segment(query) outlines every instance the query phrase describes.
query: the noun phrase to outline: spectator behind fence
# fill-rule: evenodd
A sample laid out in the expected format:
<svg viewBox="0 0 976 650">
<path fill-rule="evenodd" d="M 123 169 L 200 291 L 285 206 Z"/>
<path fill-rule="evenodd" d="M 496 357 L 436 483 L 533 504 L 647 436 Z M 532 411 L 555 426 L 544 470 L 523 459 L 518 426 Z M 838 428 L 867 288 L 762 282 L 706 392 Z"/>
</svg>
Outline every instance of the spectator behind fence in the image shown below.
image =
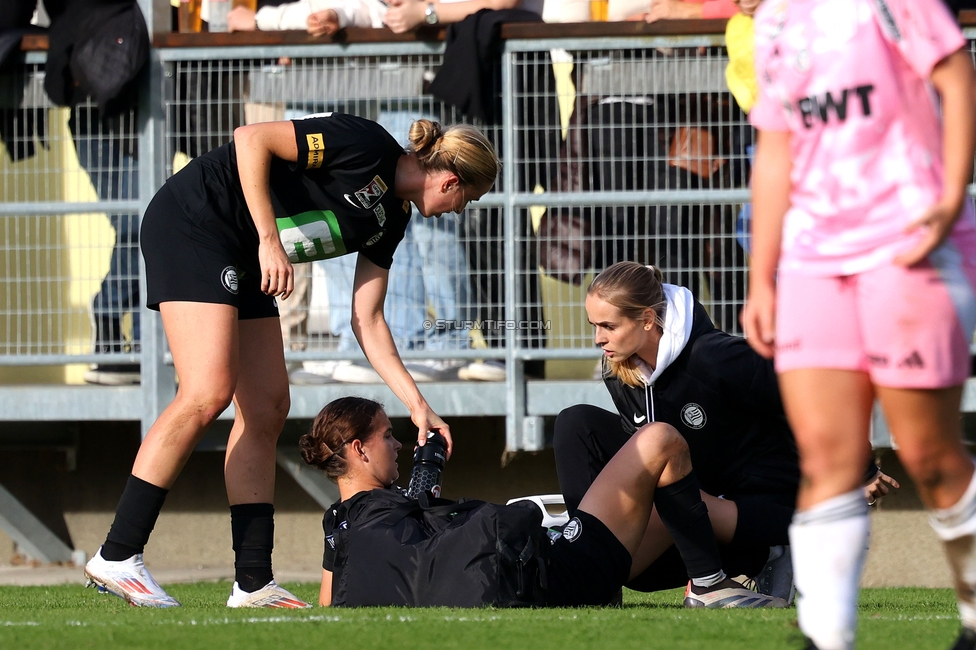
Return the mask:
<svg viewBox="0 0 976 650">
<path fill-rule="evenodd" d="M 50 0 L 43 6 L 32 0 L 15 0 L 5 5 L 0 21 L 0 33 L 4 34 L 0 52 L 19 44 L 21 34 L 31 30 L 32 23 L 50 27 L 50 44 L 44 87 L 53 103 L 72 108 L 68 124 L 82 168 L 86 171 L 100 201 L 118 201 L 138 198 L 136 105 L 138 98 L 136 81 L 148 56 L 149 42 L 145 22 L 135 0 Z M 109 214 L 115 237 L 108 271 L 91 303 L 93 354 L 139 353 L 138 229 L 136 213 Z M 115 385 L 139 383 L 139 364 L 94 364 L 82 377 L 88 383 Z M 12 156 L 32 155 L 32 146 L 7 147 Z M 123 315 L 131 315 L 129 337 L 123 336 Z M 42 120 L 24 120 L 31 125 L 42 125 Z"/>
<path fill-rule="evenodd" d="M 576 62 L 573 80 L 578 92 L 553 183 L 555 191 L 684 190 L 729 186 L 738 183 L 739 167 L 729 156 L 736 146 L 736 111 L 716 92 L 669 94 L 625 94 L 605 95 L 586 94 L 585 60 Z M 743 274 L 725 270 L 743 267 L 743 252 L 736 242 L 723 235 L 735 228 L 732 213 L 722 206 L 701 204 L 566 208 L 550 209 L 543 217 L 539 230 L 541 267 L 552 277 L 578 285 L 585 275 L 622 260 L 639 260 L 662 268 L 669 283 L 688 286 L 697 294 L 707 293 L 714 306 L 713 316 L 721 328 L 732 332 L 737 326 L 737 306 L 733 301 L 744 293 Z M 546 21 L 579 20 L 578 6 L 570 0 L 550 0 L 546 5 Z M 611 19 L 642 18 L 646 4 L 610 2 Z M 645 57 L 652 63 L 667 57 L 698 57 L 702 54 L 692 47 L 679 50 L 651 51 Z M 614 66 L 640 65 L 646 54 L 621 52 Z M 724 15 L 736 12 L 735 5 L 723 8 Z"/>
<path fill-rule="evenodd" d="M 645 20 L 649 23 L 670 19 L 717 19 L 728 18 L 737 13 L 738 8 L 733 0 L 609 0 L 606 20 L 613 21 L 629 20 L 636 21 Z M 547 0 L 543 16 L 546 22 L 587 22 L 592 19 L 588 0 Z"/>
<path fill-rule="evenodd" d="M 287 297 L 293 290 L 293 262 L 359 252 L 353 304 L 353 327 L 365 353 L 396 396 L 408 407 L 422 445 L 429 430 L 439 431 L 452 446 L 449 426 L 431 409 L 402 364 L 383 314 L 390 265 L 409 219 L 411 202 L 425 218 L 458 211 L 490 190 L 500 166 L 488 140 L 472 126 L 460 125 L 445 129 L 425 119 L 412 124 L 406 152 L 379 124 L 354 116 L 333 113 L 291 121 L 260 123 L 236 128 L 233 141 L 191 161 L 156 193 L 142 221 L 142 247 L 147 269 L 147 306 L 160 312 L 179 382 L 178 393 L 152 426 L 140 447 L 105 543 L 85 567 L 90 581 L 136 605 L 154 607 L 180 606 L 155 581 L 143 565 L 143 552 L 168 492 L 205 430 L 233 401 L 236 415 L 226 450 L 225 479 L 230 508 L 236 579 L 227 603 L 231 607 L 300 607 L 307 606 L 274 582 L 273 575 L 275 447 L 289 409 L 289 390 L 275 296 Z"/>
<path fill-rule="evenodd" d="M 501 59 L 500 26 L 508 22 L 540 22 L 539 7 L 527 3 L 520 8 L 499 10 L 481 9 L 449 27 L 443 64 L 431 84 L 430 91 L 435 98 L 460 111 L 467 119 L 478 120 L 493 127 L 489 131 L 496 147 L 512 166 L 515 178 L 514 187 L 503 188 L 511 192 L 531 192 L 548 185 L 551 174 L 548 170 L 558 147 L 557 99 L 552 92 L 555 86 L 548 52 L 513 68 L 512 85 L 515 98 L 512 129 L 517 133 L 514 152 L 502 151 Z M 509 319 L 518 322 L 516 336 L 518 347 L 538 348 L 545 347 L 545 334 L 536 250 L 529 209 L 517 206 L 512 219 L 503 219 L 501 207 L 477 207 L 467 211 L 461 222 L 470 267 L 475 321 L 482 324 L 479 333 L 490 348 L 501 348 L 507 346 L 506 329 Z M 459 369 L 458 376 L 465 380 L 504 381 L 507 373 L 503 360 L 488 359 L 474 362 Z M 506 223 L 514 224 L 515 268 L 511 270 L 516 284 L 514 305 L 506 300 Z M 539 377 L 544 375 L 545 361 L 533 360 L 524 363 L 525 375 Z"/>
<path fill-rule="evenodd" d="M 341 3 L 313 0 L 303 0 L 253 12 L 240 8 L 232 10 L 230 20 L 231 30 L 272 29 L 306 29 L 313 34 L 331 34 L 345 26 L 379 27 L 384 24 L 397 34 L 420 27 L 464 21 L 466 30 L 474 29 L 472 19 L 488 10 L 521 8 L 536 18 L 542 12 L 541 0 L 459 0 L 455 2 L 428 2 L 413 0 L 393 2 L 386 11 L 366 0 Z M 455 251 L 443 231 L 453 230 L 453 224 L 446 224 L 427 233 L 418 232 L 418 243 L 429 236 L 431 245 L 425 248 L 421 243 L 422 269 L 441 259 L 441 268 L 449 271 L 447 278 L 423 273 L 428 300 L 437 299 L 433 307 L 434 315 L 447 321 L 466 320 L 472 316 L 479 322 L 500 322 L 505 319 L 502 250 L 496 243 L 502 235 L 498 209 L 478 209 L 466 214 L 459 225 L 467 241 L 467 259 L 472 268 L 470 287 L 478 310 L 474 315 L 463 312 L 463 289 L 452 279 L 465 269 L 464 251 Z M 520 300 L 531 305 L 521 319 L 538 325 L 527 337 L 529 346 L 540 347 L 543 342 L 541 303 L 535 260 L 531 247 L 522 245 L 525 272 L 520 274 Z M 377 379 L 370 369 L 358 363 L 315 362 L 292 374 L 295 382 L 316 382 L 331 379 L 368 383 Z M 506 377 L 504 365 L 496 361 L 475 362 L 460 368 L 459 374 L 463 379 L 502 380 Z M 452 377 L 458 363 L 432 361 L 407 365 L 416 378 L 445 379 Z M 446 328 L 426 337 L 426 344 L 432 349 L 467 347 L 467 334 Z M 485 329 L 483 335 L 489 345 L 495 347 L 504 344 L 504 330 Z M 549 175 L 528 173 L 519 175 L 519 187 L 532 186 Z M 449 46 L 445 61 L 451 60 L 451 41 L 464 48 L 475 41 L 465 30 L 463 38 L 448 38 Z M 409 318 L 401 332 L 406 340 L 417 340 L 415 318 Z M 545 362 L 531 361 L 525 365 L 530 375 L 542 376 Z M 462 57 L 476 68 L 490 67 L 492 61 L 479 61 L 472 51 Z M 333 277 L 347 271 L 341 261 L 330 264 Z M 465 115 L 492 122 L 493 117 L 474 111 Z M 483 98 L 493 105 L 499 94 L 492 89 Z M 520 239 L 526 239 L 527 223 L 522 219 Z M 340 349 L 349 348 L 342 340 L 345 329 L 339 329 Z M 476 76 L 462 74 L 464 82 L 477 82 Z M 332 306 L 335 283 L 330 283 L 330 310 Z M 346 299 L 341 295 L 334 297 L 338 305 L 345 305 Z M 388 112 L 389 119 L 399 119 L 396 112 Z M 405 243 L 409 251 L 409 234 Z"/>
<path fill-rule="evenodd" d="M 113 213 L 108 216 L 116 235 L 109 268 L 92 302 L 93 353 L 140 352 L 139 275 L 138 251 L 139 241 L 138 217 L 136 213 Z M 79 162 L 88 173 L 99 199 L 103 201 L 138 199 L 138 133 L 135 111 L 104 118 L 96 107 L 79 106 L 73 110 L 68 124 L 74 140 Z M 140 382 L 140 364 L 112 364 L 98 363 L 84 373 L 83 378 L 88 383 L 108 385 L 136 384 Z M 130 335 L 127 340 L 123 332 L 123 316 L 130 313 Z"/>
<path fill-rule="evenodd" d="M 509 9 L 525 4 L 533 6 L 536 13 L 541 13 L 541 0 L 486 0 L 452 0 L 432 2 L 425 0 L 394 0 L 388 3 L 377 0 L 301 0 L 260 8 L 256 13 L 241 5 L 231 10 L 228 21 L 231 31 L 307 30 L 312 35 L 331 35 L 346 27 L 388 27 L 395 33 L 403 33 L 421 27 L 455 23 L 482 9 Z"/>
<path fill-rule="evenodd" d="M 467 310 L 469 274 L 464 250 L 457 238 L 458 223 L 454 217 L 436 219 L 410 219 L 391 268 L 385 314 L 398 349 L 405 350 L 453 351 L 467 349 L 469 345 L 468 331 L 458 328 L 424 326 L 439 319 L 449 324 L 468 319 Z M 356 262 L 349 255 L 314 263 L 323 267 L 329 303 L 330 332 L 338 340 L 337 351 L 352 354 L 359 347 L 351 325 L 351 312 Z M 360 361 L 304 362 L 302 369 L 291 372 L 292 383 L 321 383 L 331 380 L 350 383 L 381 383 L 382 379 L 368 362 Z M 405 361 L 405 368 L 417 382 L 443 381 L 457 378 L 458 368 L 464 365 L 464 361 L 443 357 L 435 359 Z M 426 116 L 416 112 L 383 110 L 377 120 L 388 132 L 404 138 L 411 123 Z"/>
<path fill-rule="evenodd" d="M 733 0 L 651 0 L 648 10 L 643 14 L 643 18 L 646 22 L 651 23 L 661 20 L 688 19 L 720 19 L 729 18 L 738 12 L 738 8 Z M 640 19 L 642 14 L 638 13 L 634 18 Z"/>
<path fill-rule="evenodd" d="M 450 327 L 424 327 L 430 316 L 448 323 L 469 320 L 466 308 L 469 281 L 466 256 L 457 239 L 457 224 L 453 219 L 410 221 L 392 268 L 386 308 L 387 321 L 399 349 L 460 350 L 470 347 L 468 332 Z M 347 26 L 380 28 L 387 14 L 387 6 L 374 0 L 352 0 L 346 2 L 304 0 L 260 9 L 256 14 L 240 6 L 232 10 L 229 23 L 232 30 L 305 29 L 313 35 L 330 35 Z M 329 299 L 330 331 L 338 340 L 337 351 L 349 353 L 358 348 L 350 323 L 350 310 L 355 262 L 345 256 L 322 262 Z M 383 381 L 369 364 L 359 361 L 306 362 L 290 374 L 293 382 L 308 384 L 336 381 L 354 383 L 374 383 Z M 416 382 L 455 379 L 462 361 L 446 358 L 406 362 L 405 366 Z M 391 133 L 406 133 L 410 122 L 427 116 L 415 111 L 381 110 L 378 120 Z M 303 283 L 303 292 L 288 299 L 283 306 L 290 312 L 308 309 L 308 283 Z M 450 8 L 448 19 L 461 10 L 481 9 L 484 2 L 459 2 Z"/>
<path fill-rule="evenodd" d="M 553 186 L 558 191 L 578 192 L 585 191 L 695 190 L 726 186 L 733 178 L 728 162 L 731 137 L 728 128 L 695 126 L 702 123 L 729 124 L 730 109 L 709 94 L 685 96 L 634 96 L 580 97 L 570 122 Z M 588 272 L 599 271 L 618 261 L 630 259 L 663 267 L 668 282 L 691 287 L 696 294 L 706 288 L 715 306 L 714 318 L 723 330 L 734 331 L 738 311 L 730 300 L 742 295 L 743 277 L 727 269 L 742 267 L 743 252 L 735 241 L 722 235 L 734 229 L 733 214 L 722 205 L 692 204 L 564 208 L 552 208 L 545 213 L 539 227 L 540 267 L 551 277 L 578 285 Z"/>
<path fill-rule="evenodd" d="M 228 24 L 230 31 L 249 31 L 304 30 L 315 36 L 329 36 L 346 27 L 382 27 L 388 5 L 378 0 L 300 0 L 260 8 L 255 12 L 241 5 L 233 8 L 228 14 Z"/>
</svg>

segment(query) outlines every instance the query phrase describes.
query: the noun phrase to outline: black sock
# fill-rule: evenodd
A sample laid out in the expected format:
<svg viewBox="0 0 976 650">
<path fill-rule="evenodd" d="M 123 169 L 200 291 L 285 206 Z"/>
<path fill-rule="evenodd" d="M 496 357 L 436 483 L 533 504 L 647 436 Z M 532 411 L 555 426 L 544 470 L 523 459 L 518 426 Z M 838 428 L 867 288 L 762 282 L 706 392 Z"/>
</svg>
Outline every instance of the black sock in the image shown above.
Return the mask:
<svg viewBox="0 0 976 650">
<path fill-rule="evenodd" d="M 102 558 L 111 561 L 123 561 L 143 551 L 153 529 L 167 494 L 168 490 L 154 485 L 130 474 L 118 505 L 113 523 L 101 550 Z"/>
<path fill-rule="evenodd" d="M 689 475 L 672 484 L 657 489 L 654 496 L 654 504 L 662 520 L 673 539 L 690 578 L 697 578 L 714 575 L 722 570 L 721 558 L 705 504 L 701 499 L 700 486 L 693 470 Z"/>
<path fill-rule="evenodd" d="M 273 548 L 274 524 L 274 506 L 268 503 L 230 505 L 233 546 L 235 553 L 235 578 L 240 589 L 250 593 L 259 590 L 272 581 L 273 577 L 271 556 Z"/>
</svg>

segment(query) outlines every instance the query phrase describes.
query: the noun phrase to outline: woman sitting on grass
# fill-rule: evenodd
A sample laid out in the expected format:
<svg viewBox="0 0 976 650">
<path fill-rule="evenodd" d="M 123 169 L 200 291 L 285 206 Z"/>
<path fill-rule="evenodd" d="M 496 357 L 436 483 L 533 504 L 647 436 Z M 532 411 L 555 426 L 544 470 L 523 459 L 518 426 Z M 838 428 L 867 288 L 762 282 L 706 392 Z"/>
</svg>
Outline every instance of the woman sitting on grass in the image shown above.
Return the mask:
<svg viewBox="0 0 976 650">
<path fill-rule="evenodd" d="M 680 480 L 692 470 L 690 464 L 657 460 L 672 457 L 661 448 L 680 443 L 680 434 L 668 424 L 655 423 L 640 430 L 625 445 L 626 452 L 615 455 L 585 494 L 572 520 L 552 543 L 548 561 L 546 606 L 606 605 L 612 602 L 626 581 L 646 568 L 641 551 L 652 508 L 655 487 Z M 315 419 L 311 431 L 301 438 L 300 446 L 305 462 L 323 470 L 339 487 L 340 501 L 327 510 L 323 523 L 326 539 L 322 581 L 319 603 L 324 606 L 332 605 L 333 577 L 337 558 L 334 546 L 328 543 L 337 527 L 348 525 L 350 509 L 363 499 L 369 499 L 375 490 L 391 489 L 398 476 L 397 452 L 402 445 L 393 437 L 391 423 L 380 404 L 364 398 L 344 397 L 327 404 Z M 742 590 L 741 599 L 751 598 L 760 606 L 786 607 L 784 600 Z"/>
</svg>

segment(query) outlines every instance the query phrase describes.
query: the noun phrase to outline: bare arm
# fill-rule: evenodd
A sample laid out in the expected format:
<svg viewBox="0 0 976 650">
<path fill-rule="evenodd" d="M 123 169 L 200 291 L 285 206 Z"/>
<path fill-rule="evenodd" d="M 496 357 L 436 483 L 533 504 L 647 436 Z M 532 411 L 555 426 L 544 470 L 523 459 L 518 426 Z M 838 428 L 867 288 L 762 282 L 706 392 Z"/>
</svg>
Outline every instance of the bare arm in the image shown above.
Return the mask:
<svg viewBox="0 0 976 650">
<path fill-rule="evenodd" d="M 732 0 L 739 8 L 742 13 L 747 16 L 753 16 L 763 0 Z"/>
<path fill-rule="evenodd" d="M 780 254 L 783 221 L 789 205 L 791 163 L 790 154 L 790 136 L 788 132 L 768 131 L 759 131 L 754 165 L 752 171 L 753 203 L 752 250 L 750 263 L 748 300 L 741 316 L 742 323 L 748 342 L 758 353 L 767 358 L 772 358 L 775 335 L 775 276 Z"/>
<path fill-rule="evenodd" d="M 297 160 L 298 151 L 294 126 L 291 121 L 262 123 L 239 127 L 234 132 L 240 181 L 248 209 L 257 229 L 259 241 L 259 257 L 262 275 L 261 290 L 267 294 L 287 298 L 293 291 L 293 270 L 279 238 L 270 193 L 270 173 L 272 157 L 276 157 L 293 162 Z"/>
<path fill-rule="evenodd" d="M 256 13 L 248 8 L 243 6 L 237 6 L 232 8 L 228 14 L 228 27 L 230 32 L 245 31 L 254 31 L 258 28 L 256 20 Z"/>
<path fill-rule="evenodd" d="M 325 607 L 331 606 L 332 596 L 332 587 L 333 573 L 323 568 L 322 575 L 322 579 L 320 588 L 319 605 Z"/>
<path fill-rule="evenodd" d="M 646 22 L 651 23 L 661 20 L 688 19 L 701 19 L 703 16 L 703 4 L 696 2 L 688 2 L 684 0 L 651 0 L 650 6 L 648 12 L 643 16 Z"/>
<path fill-rule="evenodd" d="M 352 306 L 352 328 L 364 352 L 375 370 L 398 398 L 410 410 L 411 419 L 418 428 L 418 444 L 425 444 L 427 431 L 433 429 L 444 435 L 447 441 L 449 456 L 453 447 L 449 426 L 433 412 L 420 392 L 416 384 L 404 367 L 397 350 L 383 312 L 387 289 L 389 271 L 378 266 L 363 255 L 359 255 L 356 270 Z"/>
<path fill-rule="evenodd" d="M 500 10 L 517 8 L 520 0 L 468 0 L 444 3 L 435 0 L 432 2 L 439 23 L 455 23 L 482 9 Z M 385 18 L 386 25 L 395 33 L 404 33 L 424 24 L 428 0 L 394 0 L 390 5 Z"/>
<path fill-rule="evenodd" d="M 907 266 L 920 262 L 946 239 L 960 215 L 968 186 L 972 178 L 974 150 L 976 146 L 976 108 L 973 65 L 967 50 L 959 50 L 939 62 L 932 71 L 931 81 L 942 98 L 944 179 L 942 198 L 909 227 L 910 231 L 922 227 L 926 229 L 926 235 L 916 247 L 896 258 L 897 263 Z"/>
</svg>

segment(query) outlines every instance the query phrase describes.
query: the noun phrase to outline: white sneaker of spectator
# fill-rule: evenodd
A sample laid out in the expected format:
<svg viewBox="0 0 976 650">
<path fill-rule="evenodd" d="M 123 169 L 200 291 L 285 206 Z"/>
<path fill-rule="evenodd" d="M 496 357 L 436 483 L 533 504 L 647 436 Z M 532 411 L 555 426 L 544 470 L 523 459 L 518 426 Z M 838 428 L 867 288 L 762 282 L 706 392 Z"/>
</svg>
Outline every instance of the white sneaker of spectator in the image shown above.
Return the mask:
<svg viewBox="0 0 976 650">
<path fill-rule="evenodd" d="M 358 361 L 338 361 L 333 371 L 332 379 L 338 382 L 363 384 L 380 383 L 384 383 L 378 374 L 367 361 L 360 360 Z"/>
<path fill-rule="evenodd" d="M 101 591 L 106 591 L 123 599 L 135 606 L 145 607 L 166 608 L 182 606 L 179 602 L 167 594 L 153 578 L 144 565 L 143 554 L 137 554 L 127 560 L 119 561 L 108 561 L 101 556 L 101 547 L 84 568 L 88 587 L 95 586 Z"/>
<path fill-rule="evenodd" d="M 457 369 L 463 362 L 452 360 L 424 360 L 420 361 L 408 361 L 403 364 L 415 382 L 451 381 L 457 377 Z M 383 383 L 382 377 L 365 361 L 344 361 L 337 364 L 331 378 L 338 382 L 367 384 L 372 383 Z"/>
<path fill-rule="evenodd" d="M 272 580 L 264 587 L 252 593 L 246 592 L 240 589 L 236 581 L 233 586 L 232 592 L 227 601 L 227 607 L 236 608 L 308 608 L 312 606 L 298 598 Z"/>
<path fill-rule="evenodd" d="M 333 374 L 335 369 L 339 362 L 337 361 L 306 361 L 302 363 L 302 367 L 294 370 L 289 373 L 289 379 L 290 383 L 298 385 L 314 385 L 330 383 L 334 383 Z"/>
<path fill-rule="evenodd" d="M 452 381 L 457 379 L 459 368 L 465 365 L 465 361 L 452 359 L 429 359 L 431 360 L 408 361 L 404 364 L 408 372 L 417 383 L 425 382 Z"/>
<path fill-rule="evenodd" d="M 83 375 L 83 381 L 89 384 L 112 386 L 137 385 L 141 382 L 140 368 L 139 364 L 97 364 L 90 367 Z"/>
<path fill-rule="evenodd" d="M 506 368 L 503 360 L 490 359 L 483 361 L 475 361 L 463 367 L 458 370 L 458 377 L 463 380 L 472 381 L 505 381 L 506 377 Z"/>
</svg>

